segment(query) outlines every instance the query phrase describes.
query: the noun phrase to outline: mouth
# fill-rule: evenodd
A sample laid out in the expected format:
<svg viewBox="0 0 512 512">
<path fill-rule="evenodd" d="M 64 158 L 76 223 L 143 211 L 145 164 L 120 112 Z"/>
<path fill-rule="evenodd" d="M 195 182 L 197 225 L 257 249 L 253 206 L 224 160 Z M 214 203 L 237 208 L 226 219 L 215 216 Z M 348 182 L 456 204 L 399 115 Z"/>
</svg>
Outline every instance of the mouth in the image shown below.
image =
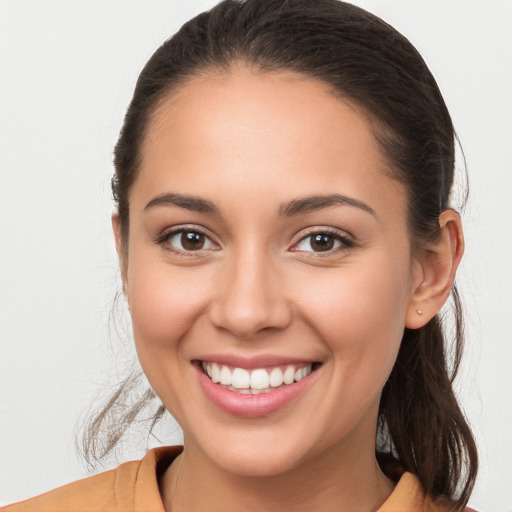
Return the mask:
<svg viewBox="0 0 512 512">
<path fill-rule="evenodd" d="M 215 384 L 223 388 L 232 392 L 249 395 L 256 395 L 269 393 L 292 385 L 301 381 L 310 375 L 313 371 L 317 369 L 320 363 L 311 362 L 290 364 L 258 368 L 250 368 L 234 367 L 216 362 L 210 361 L 201 361 L 200 364 L 204 374 Z"/>
<path fill-rule="evenodd" d="M 323 362 L 309 360 L 266 355 L 250 358 L 245 358 L 229 354 L 213 355 L 191 361 L 195 368 L 200 386 L 205 396 L 218 409 L 232 416 L 251 418 L 263 417 L 286 410 L 307 394 L 319 379 Z"/>
</svg>

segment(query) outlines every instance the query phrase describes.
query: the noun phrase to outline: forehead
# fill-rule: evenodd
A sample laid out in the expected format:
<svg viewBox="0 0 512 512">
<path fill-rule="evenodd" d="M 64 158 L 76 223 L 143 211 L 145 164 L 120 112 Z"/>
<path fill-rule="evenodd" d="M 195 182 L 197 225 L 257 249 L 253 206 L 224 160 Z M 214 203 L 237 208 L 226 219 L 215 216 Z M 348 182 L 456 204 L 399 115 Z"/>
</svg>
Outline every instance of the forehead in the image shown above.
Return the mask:
<svg viewBox="0 0 512 512">
<path fill-rule="evenodd" d="M 381 157 L 371 132 L 368 117 L 355 104 L 339 98 L 328 84 L 291 72 L 258 73 L 246 67 L 238 66 L 227 72 L 200 76 L 192 79 L 160 101 L 150 121 L 142 151 L 143 157 L 157 150 L 162 138 L 167 138 L 167 142 L 176 142 L 173 146 L 183 143 L 192 135 L 199 142 L 226 143 L 225 150 L 227 154 L 229 147 L 242 147 L 250 136 L 258 144 L 257 150 L 270 148 L 271 144 L 283 154 L 293 145 L 301 144 L 305 152 L 314 148 L 319 152 L 329 153 L 333 142 L 347 144 L 357 142 L 375 151 L 373 156 Z"/>
<path fill-rule="evenodd" d="M 359 196 L 383 190 L 384 185 L 399 196 L 406 196 L 403 188 L 389 176 L 385 158 L 372 132 L 370 120 L 357 106 L 336 96 L 326 84 L 289 72 L 259 74 L 242 67 L 226 73 L 193 78 L 178 90 L 160 102 L 150 122 L 142 148 L 140 173 L 135 185 L 146 196 L 162 193 L 166 187 L 175 192 L 216 195 L 228 191 L 244 194 L 264 191 L 271 196 L 298 196 L 313 192 L 318 194 L 337 192 Z"/>
</svg>

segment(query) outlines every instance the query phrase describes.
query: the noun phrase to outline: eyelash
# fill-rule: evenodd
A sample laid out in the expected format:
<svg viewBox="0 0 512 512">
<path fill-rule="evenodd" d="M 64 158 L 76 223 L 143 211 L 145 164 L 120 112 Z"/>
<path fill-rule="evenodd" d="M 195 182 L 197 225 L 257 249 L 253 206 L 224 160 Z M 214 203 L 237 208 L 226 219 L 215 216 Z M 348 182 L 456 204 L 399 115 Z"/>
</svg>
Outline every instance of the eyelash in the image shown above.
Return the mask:
<svg viewBox="0 0 512 512">
<path fill-rule="evenodd" d="M 213 246 L 218 248 L 218 246 L 211 238 L 206 231 L 197 226 L 188 226 L 177 226 L 165 231 L 155 239 L 155 243 L 162 246 L 167 250 L 179 256 L 189 257 L 204 253 L 204 251 L 210 250 L 211 248 L 192 250 L 185 250 L 174 247 L 170 242 L 173 237 L 180 234 L 191 233 L 201 235 Z"/>
<path fill-rule="evenodd" d="M 328 257 L 335 253 L 348 250 L 356 246 L 354 240 L 336 230 L 327 228 L 321 229 L 316 228 L 304 234 L 303 233 L 298 241 L 293 244 L 290 250 L 293 252 L 311 253 L 318 257 Z M 165 231 L 155 239 L 155 243 L 180 256 L 190 257 L 212 249 L 211 247 L 194 250 L 185 250 L 174 247 L 170 242 L 173 237 L 180 234 L 189 233 L 197 234 L 203 236 L 213 247 L 218 248 L 218 246 L 211 238 L 206 231 L 197 226 L 177 226 Z M 295 249 L 299 244 L 317 235 L 324 235 L 339 243 L 337 247 L 331 248 L 325 251 L 310 251 Z"/>
<path fill-rule="evenodd" d="M 332 255 L 341 251 L 346 251 L 357 246 L 355 242 L 352 238 L 347 237 L 345 233 L 331 228 L 321 229 L 315 228 L 310 231 L 302 235 L 298 241 L 294 243 L 291 250 L 294 252 L 302 252 L 314 254 L 314 257 L 327 257 Z M 323 251 L 306 251 L 298 249 L 292 249 L 310 238 L 310 247 L 313 236 L 324 235 L 332 239 L 336 242 L 339 242 L 339 246 Z"/>
</svg>

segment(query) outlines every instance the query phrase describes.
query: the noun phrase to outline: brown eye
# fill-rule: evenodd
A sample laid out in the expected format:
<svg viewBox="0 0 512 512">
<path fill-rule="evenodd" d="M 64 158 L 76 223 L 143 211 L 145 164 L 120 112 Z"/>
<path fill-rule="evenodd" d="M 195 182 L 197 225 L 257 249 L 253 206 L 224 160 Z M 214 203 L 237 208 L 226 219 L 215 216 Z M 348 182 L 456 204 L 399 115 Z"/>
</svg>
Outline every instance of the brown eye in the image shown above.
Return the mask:
<svg viewBox="0 0 512 512">
<path fill-rule="evenodd" d="M 201 233 L 193 232 L 182 232 L 180 240 L 182 248 L 186 250 L 191 251 L 199 250 L 203 248 L 205 240 L 205 236 Z"/>
<path fill-rule="evenodd" d="M 209 237 L 202 233 L 202 232 L 190 230 L 180 230 L 169 234 L 163 238 L 162 242 L 169 246 L 173 250 L 179 252 L 190 252 L 211 249 L 215 249 L 216 247 Z"/>
<path fill-rule="evenodd" d="M 310 245 L 312 250 L 316 252 L 321 252 L 331 250 L 334 246 L 335 241 L 333 236 L 323 233 L 318 233 L 310 237 Z"/>
<path fill-rule="evenodd" d="M 354 244 L 351 240 L 336 233 L 324 232 L 316 232 L 308 235 L 303 238 L 294 246 L 292 250 L 295 251 L 315 253 L 330 252 L 334 252 L 338 249 L 345 248 L 351 248 Z"/>
</svg>

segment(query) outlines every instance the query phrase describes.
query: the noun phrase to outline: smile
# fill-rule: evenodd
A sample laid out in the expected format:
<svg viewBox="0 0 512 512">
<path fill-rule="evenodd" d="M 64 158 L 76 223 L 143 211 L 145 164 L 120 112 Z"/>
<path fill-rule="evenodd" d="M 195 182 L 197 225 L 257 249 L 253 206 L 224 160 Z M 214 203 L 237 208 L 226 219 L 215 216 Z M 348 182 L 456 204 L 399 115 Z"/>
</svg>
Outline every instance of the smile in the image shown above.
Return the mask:
<svg viewBox="0 0 512 512">
<path fill-rule="evenodd" d="M 246 369 L 238 367 L 232 367 L 214 362 L 209 362 L 203 361 L 202 366 L 203 370 L 213 383 L 218 384 L 229 390 L 243 394 L 257 394 L 268 393 L 283 386 L 288 386 L 300 381 L 309 375 L 312 371 L 313 363 L 297 365 L 290 364 L 283 366 L 277 366 L 269 368 L 264 368 Z"/>
<path fill-rule="evenodd" d="M 223 354 L 219 359 L 214 355 L 197 360 L 193 366 L 196 370 L 199 384 L 206 398 L 220 410 L 232 416 L 248 418 L 255 418 L 269 415 L 286 409 L 306 394 L 318 380 L 323 363 L 305 360 L 290 360 L 286 358 L 270 356 L 246 359 Z"/>
</svg>

